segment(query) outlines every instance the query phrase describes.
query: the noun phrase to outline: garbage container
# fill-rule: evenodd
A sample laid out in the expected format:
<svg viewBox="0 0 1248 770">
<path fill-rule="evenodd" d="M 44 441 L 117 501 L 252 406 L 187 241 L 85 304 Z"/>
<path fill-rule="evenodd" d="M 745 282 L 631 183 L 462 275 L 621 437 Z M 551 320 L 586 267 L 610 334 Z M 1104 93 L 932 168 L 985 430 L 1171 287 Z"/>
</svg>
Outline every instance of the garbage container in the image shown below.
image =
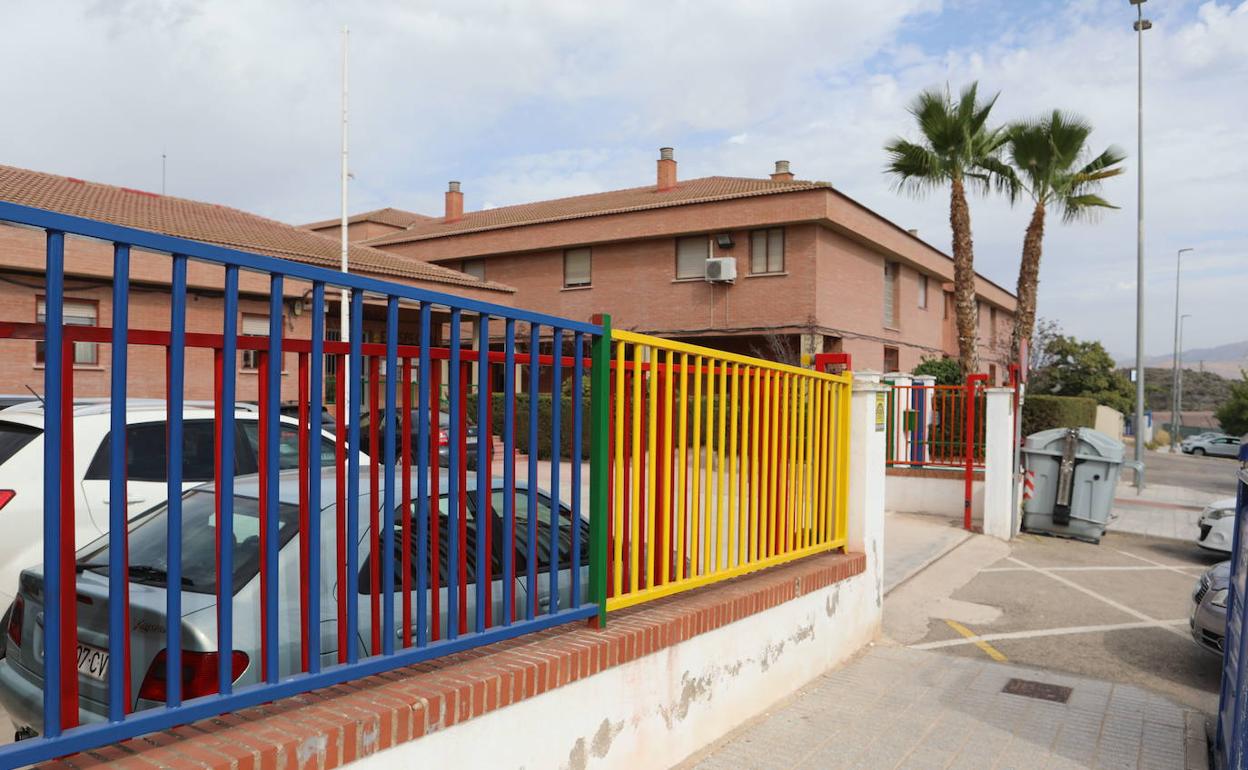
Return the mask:
<svg viewBox="0 0 1248 770">
<path fill-rule="evenodd" d="M 1088 428 L 1059 428 L 1036 433 L 1027 437 L 1023 448 L 1024 464 L 1032 479 L 1034 493 L 1024 504 L 1022 528 L 1027 531 L 1046 533 L 1098 543 L 1105 530 L 1124 457 L 1124 444 L 1107 435 Z"/>
</svg>

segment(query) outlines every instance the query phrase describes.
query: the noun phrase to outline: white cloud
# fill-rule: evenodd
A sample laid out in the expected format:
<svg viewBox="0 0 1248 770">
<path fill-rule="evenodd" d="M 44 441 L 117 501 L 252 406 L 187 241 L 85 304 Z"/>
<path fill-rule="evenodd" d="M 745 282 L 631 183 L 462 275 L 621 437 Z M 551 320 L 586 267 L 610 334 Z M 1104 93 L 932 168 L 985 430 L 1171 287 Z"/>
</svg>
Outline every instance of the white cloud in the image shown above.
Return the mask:
<svg viewBox="0 0 1248 770">
<path fill-rule="evenodd" d="M 764 176 L 777 158 L 789 158 L 798 177 L 825 179 L 940 246 L 948 245 L 947 202 L 939 195 L 920 201 L 895 196 L 882 172 L 884 140 L 909 128 L 904 104 L 922 87 L 980 79 L 985 89 L 1002 91 L 997 113 L 1003 120 L 1057 107 L 1081 112 L 1096 125 L 1095 145 L 1120 144 L 1131 154 L 1130 173 L 1106 186 L 1106 195 L 1124 207 L 1093 225 L 1049 225 L 1040 308 L 1080 336 L 1103 338 L 1114 351 L 1133 347 L 1135 56 L 1130 7 L 1093 0 L 1072 0 L 1043 14 L 1021 15 L 988 0 L 949 0 L 944 13 L 976 21 L 965 29 L 945 29 L 937 0 L 866 3 L 849 0 L 567 3 L 560 0 L 399 2 L 140 0 L 92 3 L 51 0 L 6 8 L 4 45 L 0 47 L 0 92 L 12 107 L 0 125 L 0 162 L 148 189 L 159 189 L 161 150 L 169 153 L 169 191 L 298 222 L 337 212 L 339 27 L 351 23 L 353 209 L 390 205 L 437 213 L 446 179 L 462 179 L 470 208 L 650 183 L 657 146 L 675 145 L 683 177 L 717 174 Z M 1248 191 L 1248 156 L 1241 150 L 1248 117 L 1248 2 L 1175 0 L 1146 6 L 1156 25 L 1145 38 L 1149 350 L 1167 351 L 1175 248 L 1195 245 L 1186 294 L 1196 313 L 1187 329 L 1193 344 L 1218 344 L 1244 336 L 1220 308 L 1237 307 L 1248 284 L 1248 229 L 1241 218 Z M 991 200 L 973 202 L 978 264 L 989 277 L 1012 288 L 1026 212 Z"/>
</svg>

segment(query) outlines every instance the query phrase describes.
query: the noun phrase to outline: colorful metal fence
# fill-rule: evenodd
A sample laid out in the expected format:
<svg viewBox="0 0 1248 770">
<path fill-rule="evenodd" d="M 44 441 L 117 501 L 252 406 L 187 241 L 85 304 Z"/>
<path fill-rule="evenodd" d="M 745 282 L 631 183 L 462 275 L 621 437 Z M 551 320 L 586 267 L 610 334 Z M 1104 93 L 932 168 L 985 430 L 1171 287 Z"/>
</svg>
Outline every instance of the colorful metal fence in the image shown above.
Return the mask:
<svg viewBox="0 0 1248 770">
<path fill-rule="evenodd" d="M 845 545 L 851 374 L 831 375 L 616 329 L 611 336 L 614 347 L 611 376 L 614 384 L 609 444 L 611 477 L 607 610 L 618 609 Z"/>
<path fill-rule="evenodd" d="M 25 571 L 8 639 L 10 661 L 22 646 L 36 646 L 42 666 L 42 736 L 0 748 L 0 766 L 40 761 L 599 614 L 603 603 L 599 585 L 583 583 L 580 441 L 587 352 L 604 359 L 603 327 L 1 202 L 0 220 L 46 232 L 46 325 L 0 324 L 5 335 L 46 340 L 44 392 L 44 567 Z M 155 636 L 161 651 L 148 664 L 132 665 L 139 625 L 132 623 L 133 581 L 185 587 L 184 536 L 183 455 L 185 386 L 188 350 L 211 349 L 215 376 L 213 552 L 215 571 L 213 652 L 186 652 L 184 590 L 164 590 L 164 625 Z M 129 350 L 146 344 L 166 351 L 168 492 L 165 565 L 131 564 L 126 491 L 126 396 Z M 110 501 L 105 566 L 76 561 L 73 428 L 74 344 L 85 340 L 111 345 Z M 111 329 L 64 325 L 66 235 L 112 242 L 114 275 Z M 130 254 L 137 249 L 164 254 L 171 272 L 168 330 L 129 328 Z M 235 603 L 246 591 L 235 584 L 237 512 L 247 504 L 258 508 L 258 626 Z M 207 265 L 225 276 L 218 332 L 187 331 L 188 271 Z M 235 493 L 253 482 L 235 478 L 236 405 L 253 395 L 260 405 L 258 494 L 250 499 Z M 298 389 L 298 471 L 281 472 L 280 382 L 286 354 L 296 357 Z M 503 479 L 491 480 L 488 428 L 473 458 L 465 452 L 466 424 L 491 425 L 491 384 L 501 378 Z M 516 451 L 537 458 L 539 438 L 548 438 L 552 454 L 549 489 L 555 510 L 542 527 L 536 462 L 529 462 L 526 488 L 518 494 Z M 239 336 L 240 276 L 247 276 L 269 304 L 268 336 Z M 338 362 L 335 456 L 327 468 L 321 462 L 325 360 Z M 90 632 L 107 640 L 107 675 L 93 683 L 77 668 L 89 617 L 103 626 Z M 527 415 L 515 410 L 517 372 L 528 379 L 528 392 L 573 393 L 570 416 L 553 397 L 551 424 L 539 427 L 537 398 L 529 398 Z M 336 288 L 349 292 L 350 326 L 342 343 L 325 338 L 326 290 Z M 311 332 L 305 340 L 287 336 L 285 308 L 293 289 L 308 298 Z M 256 352 L 258 391 L 240 394 L 235 364 L 244 349 Z M 384 343 L 364 342 L 365 305 L 384 315 Z M 400 312 L 417 318 L 419 345 L 399 345 Z M 570 477 L 560 478 L 565 425 L 574 438 Z M 323 661 L 322 633 L 328 622 L 338 643 L 335 659 Z M 94 599 L 84 573 L 94 569 L 107 577 Z M 543 338 L 573 355 L 535 356 Z M 448 419 L 440 420 L 440 379 L 446 379 Z M 92 709 L 79 686 L 100 689 L 96 710 Z M 249 630 L 260 632 L 256 648 L 242 649 Z M 298 510 L 291 536 L 281 511 Z M 289 574 L 289 554 L 297 547 L 297 577 Z M 292 600 L 298 607 L 294 631 L 286 620 Z M 494 613 L 492 591 L 501 591 L 503 611 Z M 450 330 L 445 343 L 433 339 L 439 327 Z M 441 469 L 439 435 L 449 446 Z M 460 329 L 474 319 L 475 338 Z M 367 437 L 371 456 L 358 452 Z M 557 504 L 570 496 L 570 512 Z"/>
<path fill-rule="evenodd" d="M 890 383 L 887 404 L 886 463 L 890 467 L 970 468 L 982 469 L 984 464 L 985 398 L 986 375 L 971 375 L 963 385 L 934 385 Z"/>
</svg>

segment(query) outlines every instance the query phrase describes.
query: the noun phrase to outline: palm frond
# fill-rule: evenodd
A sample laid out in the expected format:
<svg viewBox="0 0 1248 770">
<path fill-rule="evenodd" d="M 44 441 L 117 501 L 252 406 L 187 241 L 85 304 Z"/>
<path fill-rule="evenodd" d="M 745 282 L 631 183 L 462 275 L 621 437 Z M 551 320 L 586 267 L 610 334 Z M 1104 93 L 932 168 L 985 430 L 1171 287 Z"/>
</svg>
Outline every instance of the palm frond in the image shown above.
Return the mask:
<svg viewBox="0 0 1248 770">
<path fill-rule="evenodd" d="M 894 187 L 899 191 L 918 196 L 942 185 L 949 180 L 949 173 L 941 158 L 927 148 L 915 143 L 901 139 L 894 139 L 884 147 L 889 159 L 886 165 L 886 173 L 894 177 Z"/>
<path fill-rule="evenodd" d="M 1067 223 L 1079 220 L 1088 220 L 1094 218 L 1097 214 L 1099 209 L 1120 209 L 1097 194 L 1083 194 L 1066 197 L 1060 201 L 1062 220 Z"/>
</svg>

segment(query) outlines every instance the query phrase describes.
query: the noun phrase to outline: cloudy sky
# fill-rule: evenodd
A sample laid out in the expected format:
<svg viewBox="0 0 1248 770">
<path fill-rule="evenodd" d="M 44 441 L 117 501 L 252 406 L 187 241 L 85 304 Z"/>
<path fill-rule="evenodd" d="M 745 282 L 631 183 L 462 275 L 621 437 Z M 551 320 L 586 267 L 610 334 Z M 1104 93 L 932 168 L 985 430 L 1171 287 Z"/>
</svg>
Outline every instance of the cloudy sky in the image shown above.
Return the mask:
<svg viewBox="0 0 1248 770">
<path fill-rule="evenodd" d="M 658 146 L 675 146 L 682 178 L 712 174 L 764 176 L 775 159 L 789 159 L 799 177 L 825 180 L 947 250 L 947 198 L 909 199 L 895 195 L 882 172 L 882 145 L 892 134 L 910 135 L 905 105 L 923 87 L 974 80 L 1001 95 L 994 115 L 1004 121 L 1058 107 L 1084 114 L 1095 126 L 1094 147 L 1118 143 L 1130 154 L 1129 171 L 1104 190 L 1121 207 L 1092 224 L 1051 224 L 1045 245 L 1040 312 L 1079 336 L 1101 339 L 1116 354 L 1133 351 L 1135 282 L 1136 44 L 1128 0 L 760 0 L 580 2 L 576 0 L 384 0 L 355 4 L 310 0 L 48 0 L 6 3 L 0 14 L 1 163 L 159 191 L 162 152 L 168 153 L 168 193 L 231 205 L 295 223 L 337 215 L 341 25 L 351 27 L 352 210 L 392 205 L 436 214 L 447 179 L 462 179 L 469 209 L 651 183 Z M 1241 341 L 1248 331 L 1239 319 L 1248 286 L 1248 0 L 1152 0 L 1145 7 L 1155 26 L 1146 35 L 1147 350 L 1164 354 L 1172 344 L 1174 254 L 1182 246 L 1197 248 L 1184 263 L 1187 348 Z M 1027 211 L 992 199 L 972 202 L 978 270 L 1012 289 Z"/>
</svg>

